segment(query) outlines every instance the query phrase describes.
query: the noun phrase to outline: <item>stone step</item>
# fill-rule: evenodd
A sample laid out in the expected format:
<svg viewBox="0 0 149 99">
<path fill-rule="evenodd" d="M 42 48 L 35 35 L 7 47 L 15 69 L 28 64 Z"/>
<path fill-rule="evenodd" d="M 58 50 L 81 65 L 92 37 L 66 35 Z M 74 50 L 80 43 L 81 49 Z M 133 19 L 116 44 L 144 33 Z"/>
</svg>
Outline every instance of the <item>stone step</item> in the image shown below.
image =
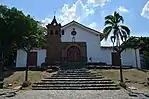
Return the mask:
<svg viewBox="0 0 149 99">
<path fill-rule="evenodd" d="M 52 76 L 58 75 L 63 76 L 101 76 L 103 75 L 95 74 L 81 74 L 77 73 L 79 74 L 53 74 Z"/>
<path fill-rule="evenodd" d="M 77 72 L 81 71 L 86 72 L 90 72 L 87 70 L 72 70 L 74 69 L 68 70 L 69 69 L 65 70 L 58 70 L 61 72 Z"/>
<path fill-rule="evenodd" d="M 86 76 L 90 77 L 97 76 L 101 76 L 103 75 L 93 74 L 54 74 L 51 76 L 74 76 L 72 77 L 77 76 L 77 77 L 80 76 Z"/>
<path fill-rule="evenodd" d="M 91 73 L 88 71 L 59 71 L 59 73 Z"/>
<path fill-rule="evenodd" d="M 57 72 L 61 74 L 64 73 L 75 73 L 73 74 L 80 73 L 91 73 L 89 72 Z"/>
<path fill-rule="evenodd" d="M 43 81 L 45 82 L 42 81 L 34 83 L 35 84 L 113 84 L 115 82 L 111 81 L 53 81 L 47 82 Z"/>
<path fill-rule="evenodd" d="M 74 69 L 76 68 L 71 69 L 67 68 L 69 69 L 60 69 L 61 71 L 65 71 L 63 70 L 68 71 L 82 71 L 80 70 L 84 71 L 83 70 L 87 71 L 89 69 L 85 68 L 80 68 L 76 69 L 78 68 Z"/>
<path fill-rule="evenodd" d="M 74 77 L 78 77 L 76 78 L 81 77 L 88 77 L 86 78 L 91 77 L 102 77 L 104 76 L 100 76 L 90 75 L 91 76 L 87 75 L 53 75 L 50 77 L 72 77 L 70 78 Z"/>
<path fill-rule="evenodd" d="M 60 75 L 70 74 L 69 75 L 88 75 L 89 74 L 90 75 L 90 74 L 97 75 L 96 73 L 56 73 Z M 98 75 L 99 75 L 99 74 Z"/>
<path fill-rule="evenodd" d="M 121 88 L 119 87 L 33 87 L 33 90 L 118 90 Z"/>
<path fill-rule="evenodd" d="M 97 75 L 97 74 L 94 73 L 57 73 L 57 75 L 66 75 L 67 74 L 67 75 Z M 98 74 L 98 75 L 100 75 Z"/>
<path fill-rule="evenodd" d="M 102 76 L 96 77 L 83 77 L 79 76 L 81 77 L 50 77 L 45 79 L 99 79 L 104 78 Z"/>
<path fill-rule="evenodd" d="M 88 71 L 88 69 L 60 69 L 60 71 Z"/>
<path fill-rule="evenodd" d="M 53 74 L 56 75 L 73 75 L 71 76 L 75 75 L 73 76 L 77 75 L 75 76 L 79 75 L 83 75 L 92 76 L 93 75 L 97 76 L 101 76 L 103 75 L 95 74 Z"/>
<path fill-rule="evenodd" d="M 31 87 L 105 87 L 112 86 L 110 87 L 114 86 L 118 86 L 115 84 L 46 84 L 38 85 L 40 84 L 36 84 Z"/>
<path fill-rule="evenodd" d="M 61 69 L 58 71 L 88 71 L 88 69 Z"/>
<path fill-rule="evenodd" d="M 53 74 L 52 76 L 58 75 L 65 76 L 103 76 L 101 75 L 89 74 Z"/>
<path fill-rule="evenodd" d="M 68 69 L 64 70 L 58 70 L 61 72 L 74 72 L 75 71 L 76 72 L 81 71 L 86 72 L 90 72 L 87 70 L 81 70 L 77 69 L 79 70 L 75 69 Z"/>
<path fill-rule="evenodd" d="M 60 75 L 62 74 L 55 74 L 51 76 L 89 76 L 87 77 L 94 76 L 100 76 L 102 75 L 98 75 L 86 74 L 82 75 L 76 74 L 76 75 L 64 74 Z"/>
<path fill-rule="evenodd" d="M 102 79 L 61 79 L 55 78 L 57 79 L 52 79 L 48 78 L 50 79 L 43 79 L 40 81 L 111 81 L 111 79 L 104 79 L 106 78 Z"/>
</svg>

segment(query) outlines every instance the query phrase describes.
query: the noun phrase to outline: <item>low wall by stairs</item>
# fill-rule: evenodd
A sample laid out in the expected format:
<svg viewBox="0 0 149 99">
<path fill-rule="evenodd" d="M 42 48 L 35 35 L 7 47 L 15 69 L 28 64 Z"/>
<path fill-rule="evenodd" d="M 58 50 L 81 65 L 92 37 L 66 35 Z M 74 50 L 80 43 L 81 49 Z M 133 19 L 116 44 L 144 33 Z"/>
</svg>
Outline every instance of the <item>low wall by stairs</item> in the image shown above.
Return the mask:
<svg viewBox="0 0 149 99">
<path fill-rule="evenodd" d="M 86 66 L 84 62 L 63 62 L 60 67 L 62 69 L 77 69 L 86 68 Z"/>
</svg>

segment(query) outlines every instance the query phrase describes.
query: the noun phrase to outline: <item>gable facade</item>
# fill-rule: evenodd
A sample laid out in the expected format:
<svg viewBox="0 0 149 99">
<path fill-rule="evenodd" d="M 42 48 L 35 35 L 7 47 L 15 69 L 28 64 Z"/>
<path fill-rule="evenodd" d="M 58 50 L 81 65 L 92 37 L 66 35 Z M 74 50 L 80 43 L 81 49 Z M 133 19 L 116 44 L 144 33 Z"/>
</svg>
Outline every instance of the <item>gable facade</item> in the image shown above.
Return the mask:
<svg viewBox="0 0 149 99">
<path fill-rule="evenodd" d="M 74 23 L 64 28 L 61 29 L 64 30 L 64 35 L 61 36 L 61 41 L 64 42 L 72 42 L 72 38 L 73 36 L 71 35 L 71 31 L 72 31 L 74 27 L 75 29 L 75 30 L 77 33 L 75 37 L 75 42 L 86 42 L 87 48 L 87 56 L 88 62 L 90 57 L 92 58 L 92 60 L 96 61 L 100 60 L 100 57 L 96 55 L 98 54 L 99 56 L 100 52 L 100 48 L 101 42 L 100 35 L 99 33 L 95 33 L 92 31 L 93 32 L 86 30 L 88 29 L 85 29 L 81 27 L 80 26 L 75 24 L 75 21 Z"/>
</svg>

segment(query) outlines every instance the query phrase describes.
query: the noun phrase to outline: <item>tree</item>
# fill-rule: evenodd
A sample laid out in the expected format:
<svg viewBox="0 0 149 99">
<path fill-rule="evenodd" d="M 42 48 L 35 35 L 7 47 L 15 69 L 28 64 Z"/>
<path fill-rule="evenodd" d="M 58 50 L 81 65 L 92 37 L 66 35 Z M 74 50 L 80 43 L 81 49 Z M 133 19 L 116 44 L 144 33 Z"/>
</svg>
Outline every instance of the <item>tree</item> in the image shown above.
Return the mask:
<svg viewBox="0 0 149 99">
<path fill-rule="evenodd" d="M 113 36 L 110 38 L 113 39 L 114 44 L 116 40 L 116 46 L 115 48 L 119 55 L 120 59 L 120 78 L 122 83 L 123 81 L 122 69 L 121 62 L 121 53 L 120 44 L 120 40 L 122 41 L 126 41 L 127 39 L 130 35 L 130 30 L 127 26 L 123 25 L 122 25 L 124 21 L 123 17 L 117 12 L 116 13 L 115 11 L 113 15 L 109 15 L 105 17 L 105 27 L 103 31 L 104 37 L 106 41 L 109 36 L 111 32 L 112 34 L 113 32 Z"/>
<path fill-rule="evenodd" d="M 143 55 L 144 61 L 144 67 L 142 68 L 146 69 L 149 69 L 149 52 L 145 51 L 144 51 Z"/>
<path fill-rule="evenodd" d="M 3 82 L 2 82 L 4 78 L 3 75 L 3 71 L 4 63 L 8 60 L 10 55 L 11 55 L 13 50 L 19 48 L 29 48 L 25 50 L 31 49 L 32 46 L 36 45 L 41 45 L 42 42 L 39 42 L 39 41 L 43 39 L 44 35 L 43 33 L 42 33 L 44 29 L 40 26 L 39 22 L 35 20 L 28 15 L 27 16 L 22 13 L 22 11 L 20 11 L 13 7 L 14 8 L 8 8 L 8 7 L 4 5 L 0 5 L 0 82 L 1 80 L 0 86 L 2 89 Z M 38 44 L 37 43 L 36 41 L 38 41 Z M 30 43 L 32 44 L 29 44 Z"/>
<path fill-rule="evenodd" d="M 28 15 L 26 18 L 27 18 L 28 22 L 28 28 L 29 26 L 27 33 L 26 31 L 25 35 L 22 36 L 22 40 L 18 45 L 19 48 L 24 50 L 27 54 L 27 57 L 29 57 L 30 51 L 35 48 L 40 48 L 44 47 L 45 43 L 45 34 L 44 36 L 45 28 L 43 27 L 41 27 L 40 23 L 37 21 L 36 21 Z M 28 64 L 26 64 L 26 69 L 25 78 L 25 82 L 23 83 L 27 84 L 24 86 L 28 86 L 29 82 L 28 84 Z"/>
<path fill-rule="evenodd" d="M 12 50 L 16 44 L 15 43 L 20 41 L 22 39 L 20 39 L 23 34 L 26 33 L 27 29 L 26 23 L 25 16 L 21 11 L 19 11 L 15 8 L 10 8 L 12 9 L 5 7 L 7 6 L 1 5 L 0 6 L 0 81 L 2 82 L 3 80 L 4 79 L 3 74 L 3 70 L 4 64 L 8 59 L 12 51 Z M 1 86 L 0 87 L 2 87 L 3 83 L 1 83 Z"/>
</svg>

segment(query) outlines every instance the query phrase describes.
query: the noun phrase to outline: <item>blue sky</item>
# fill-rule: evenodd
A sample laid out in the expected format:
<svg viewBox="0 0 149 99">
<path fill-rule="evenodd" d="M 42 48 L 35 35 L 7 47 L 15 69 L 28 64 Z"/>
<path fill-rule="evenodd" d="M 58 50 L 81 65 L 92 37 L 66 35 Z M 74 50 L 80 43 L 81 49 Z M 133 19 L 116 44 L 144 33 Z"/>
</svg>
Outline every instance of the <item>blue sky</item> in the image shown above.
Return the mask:
<svg viewBox="0 0 149 99">
<path fill-rule="evenodd" d="M 149 1 L 147 0 L 0 0 L 0 4 L 4 4 L 10 7 L 15 7 L 23 11 L 25 14 L 29 14 L 34 17 L 34 18 L 43 22 L 43 24 L 48 24 L 52 20 L 54 13 L 55 10 L 56 12 L 56 17 L 59 22 L 63 25 L 73 20 L 75 20 L 79 22 L 84 25 L 88 26 L 94 29 L 101 31 L 104 27 L 104 17 L 107 15 L 111 14 L 115 11 L 118 11 L 124 18 L 124 24 L 128 26 L 131 30 L 131 35 L 140 36 L 148 36 L 149 34 Z M 103 45 L 111 45 L 110 41 L 106 41 L 108 42 L 103 42 Z"/>
</svg>

